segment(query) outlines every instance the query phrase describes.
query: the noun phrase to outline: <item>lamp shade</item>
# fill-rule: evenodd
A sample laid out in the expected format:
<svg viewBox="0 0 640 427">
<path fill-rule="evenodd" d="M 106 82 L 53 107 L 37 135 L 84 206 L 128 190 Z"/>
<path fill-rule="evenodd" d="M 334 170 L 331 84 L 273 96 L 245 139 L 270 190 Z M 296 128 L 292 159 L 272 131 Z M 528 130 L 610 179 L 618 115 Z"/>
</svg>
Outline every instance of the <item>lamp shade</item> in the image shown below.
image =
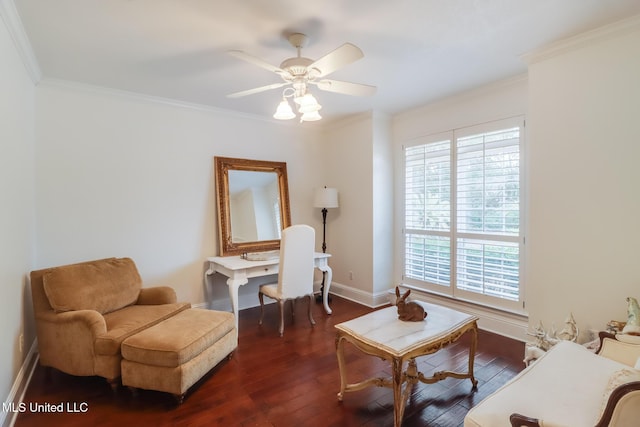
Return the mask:
<svg viewBox="0 0 640 427">
<path fill-rule="evenodd" d="M 317 111 L 322 108 L 313 95 L 308 93 L 296 101 L 300 105 L 298 109 L 300 113 L 309 113 Z"/>
<path fill-rule="evenodd" d="M 336 208 L 339 206 L 338 201 L 338 192 L 336 188 L 329 188 L 325 187 L 316 189 L 314 200 L 314 207 L 319 208 Z"/>
<path fill-rule="evenodd" d="M 284 97 L 278 106 L 276 111 L 273 117 L 279 120 L 286 120 L 294 118 L 296 114 L 292 110 L 290 105 Z"/>
<path fill-rule="evenodd" d="M 300 122 L 309 121 L 317 121 L 321 119 L 322 118 L 318 112 L 319 111 L 314 111 L 310 112 L 304 112 L 300 118 Z"/>
</svg>

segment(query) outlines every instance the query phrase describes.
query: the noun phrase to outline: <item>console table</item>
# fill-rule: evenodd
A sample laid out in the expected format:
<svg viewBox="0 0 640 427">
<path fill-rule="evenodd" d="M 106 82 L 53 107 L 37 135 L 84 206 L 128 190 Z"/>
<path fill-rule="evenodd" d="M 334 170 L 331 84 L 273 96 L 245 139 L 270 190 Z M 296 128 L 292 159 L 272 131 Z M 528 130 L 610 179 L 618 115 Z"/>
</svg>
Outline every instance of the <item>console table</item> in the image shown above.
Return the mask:
<svg viewBox="0 0 640 427">
<path fill-rule="evenodd" d="M 209 263 L 209 268 L 205 271 L 204 278 L 206 283 L 206 277 L 217 272 L 227 277 L 227 283 L 233 311 L 235 315 L 236 327 L 238 327 L 238 293 L 239 287 L 248 283 L 248 279 L 252 278 L 278 274 L 279 268 L 279 257 L 274 257 L 270 259 L 255 261 L 248 260 L 238 256 L 228 256 L 226 257 L 210 257 L 205 260 Z M 327 253 L 314 252 L 314 266 L 326 274 L 325 286 L 322 294 L 324 308 L 327 314 L 333 313 L 328 304 L 328 294 L 332 279 L 332 270 L 328 264 L 328 258 L 332 256 Z"/>
</svg>

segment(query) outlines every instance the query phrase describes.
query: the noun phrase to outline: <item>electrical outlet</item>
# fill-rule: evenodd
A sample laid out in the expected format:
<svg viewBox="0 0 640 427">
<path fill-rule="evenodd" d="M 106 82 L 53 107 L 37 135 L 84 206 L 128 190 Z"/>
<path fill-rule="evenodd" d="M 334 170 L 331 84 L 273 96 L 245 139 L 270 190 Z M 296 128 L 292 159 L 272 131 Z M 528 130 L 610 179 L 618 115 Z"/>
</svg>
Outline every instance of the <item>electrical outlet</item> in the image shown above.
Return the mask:
<svg viewBox="0 0 640 427">
<path fill-rule="evenodd" d="M 353 272 L 351 271 L 349 271 L 349 279 L 352 280 L 353 280 Z"/>
</svg>

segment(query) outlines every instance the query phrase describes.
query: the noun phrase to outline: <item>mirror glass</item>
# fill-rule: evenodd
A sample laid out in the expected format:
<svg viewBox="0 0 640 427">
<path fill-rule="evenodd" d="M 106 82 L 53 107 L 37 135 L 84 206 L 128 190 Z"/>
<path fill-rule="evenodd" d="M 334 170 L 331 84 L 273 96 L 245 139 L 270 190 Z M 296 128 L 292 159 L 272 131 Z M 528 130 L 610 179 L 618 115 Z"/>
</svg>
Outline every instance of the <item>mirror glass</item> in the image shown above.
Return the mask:
<svg viewBox="0 0 640 427">
<path fill-rule="evenodd" d="M 280 239 L 280 200 L 278 188 L 277 174 L 273 172 L 261 172 L 234 170 L 229 170 L 229 195 L 231 226 L 231 239 L 234 243 Z"/>
<path fill-rule="evenodd" d="M 273 250 L 279 249 L 281 230 L 290 225 L 290 216 L 286 167 L 286 163 L 256 160 L 215 157 L 216 185 L 218 196 L 218 215 L 220 250 L 222 256 Z"/>
</svg>

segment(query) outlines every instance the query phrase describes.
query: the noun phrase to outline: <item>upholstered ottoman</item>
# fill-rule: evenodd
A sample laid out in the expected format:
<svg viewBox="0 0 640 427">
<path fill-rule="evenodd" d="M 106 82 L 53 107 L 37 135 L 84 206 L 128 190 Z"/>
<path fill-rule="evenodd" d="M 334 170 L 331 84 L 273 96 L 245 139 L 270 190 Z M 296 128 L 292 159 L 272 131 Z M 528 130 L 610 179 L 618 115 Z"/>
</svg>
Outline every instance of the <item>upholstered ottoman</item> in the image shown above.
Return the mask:
<svg viewBox="0 0 640 427">
<path fill-rule="evenodd" d="M 122 358 L 121 369 L 122 384 L 129 387 L 166 392 L 175 395 L 180 404 L 187 390 L 223 359 L 230 355 L 237 346 L 237 332 L 233 313 L 192 308 L 181 312 L 159 323 L 124 340 L 121 347 Z"/>
</svg>

